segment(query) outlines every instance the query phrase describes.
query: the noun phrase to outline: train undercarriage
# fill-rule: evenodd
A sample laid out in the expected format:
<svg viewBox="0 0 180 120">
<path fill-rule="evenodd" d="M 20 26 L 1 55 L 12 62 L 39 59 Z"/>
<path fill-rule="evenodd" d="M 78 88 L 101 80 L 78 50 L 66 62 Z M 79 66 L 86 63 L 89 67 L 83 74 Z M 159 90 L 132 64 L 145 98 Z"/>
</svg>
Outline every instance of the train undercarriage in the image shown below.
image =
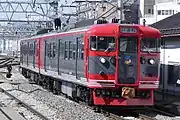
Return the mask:
<svg viewBox="0 0 180 120">
<path fill-rule="evenodd" d="M 110 88 L 89 88 L 86 86 L 80 85 L 55 78 L 48 76 L 42 75 L 30 70 L 24 69 L 26 68 L 21 68 L 20 72 L 21 72 L 24 77 L 28 78 L 30 83 L 34 83 L 39 85 L 51 92 L 58 95 L 65 95 L 67 98 L 75 100 L 77 102 L 82 101 L 80 102 L 84 102 L 89 105 L 112 106 L 150 106 L 154 104 L 154 90 L 147 90 L 137 89 L 132 87 L 128 87 Z"/>
</svg>

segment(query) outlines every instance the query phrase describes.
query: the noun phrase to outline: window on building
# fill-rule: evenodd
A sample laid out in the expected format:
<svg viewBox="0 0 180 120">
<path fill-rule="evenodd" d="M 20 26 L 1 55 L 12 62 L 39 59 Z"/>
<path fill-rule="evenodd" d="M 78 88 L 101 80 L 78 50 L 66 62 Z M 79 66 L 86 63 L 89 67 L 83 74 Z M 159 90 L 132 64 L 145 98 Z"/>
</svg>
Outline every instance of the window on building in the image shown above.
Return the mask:
<svg viewBox="0 0 180 120">
<path fill-rule="evenodd" d="M 169 10 L 165 10 L 165 15 L 169 15 Z"/>
<path fill-rule="evenodd" d="M 169 15 L 172 15 L 172 10 L 169 10 Z"/>
<path fill-rule="evenodd" d="M 148 14 L 151 14 L 151 9 L 148 9 Z"/>
<path fill-rule="evenodd" d="M 165 10 L 162 10 L 162 15 L 165 15 Z"/>
<path fill-rule="evenodd" d="M 161 10 L 158 10 L 158 15 L 161 15 Z"/>
<path fill-rule="evenodd" d="M 173 15 L 174 14 L 174 10 L 158 10 L 157 13 L 159 15 Z"/>
</svg>

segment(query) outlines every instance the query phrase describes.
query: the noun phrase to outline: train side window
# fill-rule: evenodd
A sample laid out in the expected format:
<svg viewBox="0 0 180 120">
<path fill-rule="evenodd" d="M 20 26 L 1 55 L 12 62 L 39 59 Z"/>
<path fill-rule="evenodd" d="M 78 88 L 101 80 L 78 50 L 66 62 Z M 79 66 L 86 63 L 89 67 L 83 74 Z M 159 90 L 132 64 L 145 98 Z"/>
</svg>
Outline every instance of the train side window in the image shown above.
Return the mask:
<svg viewBox="0 0 180 120">
<path fill-rule="evenodd" d="M 27 43 L 23 44 L 22 48 L 22 52 L 25 56 L 26 54 L 26 44 Z"/>
<path fill-rule="evenodd" d="M 73 45 L 71 41 L 69 41 L 69 59 L 73 59 Z"/>
<path fill-rule="evenodd" d="M 56 43 L 54 41 L 52 44 L 52 57 L 54 58 L 56 55 Z"/>
<path fill-rule="evenodd" d="M 20 46 L 21 51 L 20 49 L 22 55 L 26 54 L 25 53 L 24 49 L 24 45 L 22 41 L 21 44 L 21 48 Z"/>
<path fill-rule="evenodd" d="M 73 42 L 73 54 L 72 52 L 73 56 L 73 59 L 76 59 L 76 44 L 77 43 Z"/>
<path fill-rule="evenodd" d="M 81 59 L 82 46 L 81 42 L 79 41 L 77 46 L 78 48 L 77 58 L 80 59 Z"/>
<path fill-rule="evenodd" d="M 62 41 L 60 41 L 60 58 L 64 59 L 64 55 L 65 47 L 65 43 Z"/>
<path fill-rule="evenodd" d="M 81 60 L 84 60 L 84 42 L 82 42 L 81 45 Z"/>
<path fill-rule="evenodd" d="M 50 53 L 49 56 L 51 59 L 52 55 L 52 43 L 49 43 L 49 49 Z"/>
<path fill-rule="evenodd" d="M 68 59 L 68 42 L 65 42 L 65 53 L 64 58 L 67 59 Z"/>
<path fill-rule="evenodd" d="M 37 57 L 38 55 L 38 51 L 39 47 L 38 49 L 38 43 L 36 42 L 35 41 L 36 46 L 35 50 L 36 48 L 36 53 L 35 53 Z"/>
<path fill-rule="evenodd" d="M 26 50 L 25 48 L 26 51 L 26 55 L 28 55 L 29 49 L 29 43 L 26 44 Z"/>
<path fill-rule="evenodd" d="M 47 53 L 47 57 L 50 57 L 50 43 L 45 44 L 47 45 L 47 51 L 46 49 Z"/>
<path fill-rule="evenodd" d="M 32 54 L 33 46 L 31 42 L 29 45 L 29 55 L 32 56 Z"/>
<path fill-rule="evenodd" d="M 27 48 L 28 50 L 26 42 L 23 47 L 23 52 L 25 56 L 27 53 Z"/>
<path fill-rule="evenodd" d="M 25 44 L 25 53 L 27 56 L 28 52 L 28 44 Z"/>
</svg>

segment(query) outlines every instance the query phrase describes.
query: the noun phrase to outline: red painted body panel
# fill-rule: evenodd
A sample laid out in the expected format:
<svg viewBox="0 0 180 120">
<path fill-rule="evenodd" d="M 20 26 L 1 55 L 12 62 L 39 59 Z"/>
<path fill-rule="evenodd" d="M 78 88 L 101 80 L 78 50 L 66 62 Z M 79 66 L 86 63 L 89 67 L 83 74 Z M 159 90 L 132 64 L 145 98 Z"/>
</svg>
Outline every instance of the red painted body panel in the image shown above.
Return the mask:
<svg viewBox="0 0 180 120">
<path fill-rule="evenodd" d="M 97 80 L 96 79 L 98 78 L 98 80 L 115 80 L 115 75 L 108 74 L 104 75 L 94 74 L 89 74 L 89 79 Z"/>
<path fill-rule="evenodd" d="M 154 93 L 152 89 L 151 92 L 151 97 L 148 99 L 140 99 L 136 98 L 135 100 L 135 98 L 133 99 L 117 98 L 107 98 L 97 97 L 95 96 L 95 92 L 93 91 L 94 104 L 97 105 L 113 106 L 152 106 L 154 103 Z"/>
</svg>

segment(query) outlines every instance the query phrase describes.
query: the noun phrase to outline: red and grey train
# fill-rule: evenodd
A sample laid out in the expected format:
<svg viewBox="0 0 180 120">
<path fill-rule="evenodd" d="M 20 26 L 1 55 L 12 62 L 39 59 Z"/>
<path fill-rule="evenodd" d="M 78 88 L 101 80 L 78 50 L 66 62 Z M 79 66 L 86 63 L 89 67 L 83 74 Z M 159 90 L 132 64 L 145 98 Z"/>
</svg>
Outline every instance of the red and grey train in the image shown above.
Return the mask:
<svg viewBox="0 0 180 120">
<path fill-rule="evenodd" d="M 159 84 L 160 58 L 160 42 L 161 34 L 157 29 L 146 26 L 131 24 L 105 23 L 107 24 L 97 24 L 85 27 L 72 29 L 66 32 L 59 32 L 42 34 L 21 40 L 20 46 L 21 51 L 20 66 L 21 73 L 26 77 L 49 89 L 56 93 L 62 93 L 72 98 L 78 99 L 94 105 L 113 106 L 148 106 L 154 104 L 154 90 L 158 88 Z"/>
</svg>

